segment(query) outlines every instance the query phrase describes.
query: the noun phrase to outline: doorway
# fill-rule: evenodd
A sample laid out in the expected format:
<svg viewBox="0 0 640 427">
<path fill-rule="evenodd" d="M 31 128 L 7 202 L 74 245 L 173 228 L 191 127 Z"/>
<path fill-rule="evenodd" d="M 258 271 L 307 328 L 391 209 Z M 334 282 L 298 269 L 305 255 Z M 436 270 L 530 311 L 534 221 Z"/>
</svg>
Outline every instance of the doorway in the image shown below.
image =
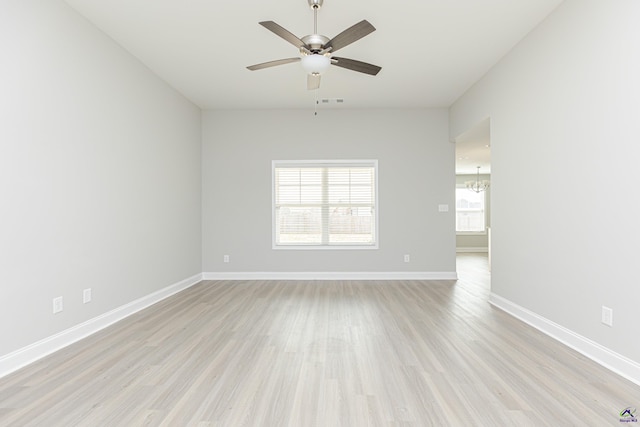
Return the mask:
<svg viewBox="0 0 640 427">
<path fill-rule="evenodd" d="M 456 207 L 456 253 L 484 253 L 488 255 L 490 262 L 491 218 L 491 150 L 490 117 L 482 121 L 455 139 Z"/>
</svg>

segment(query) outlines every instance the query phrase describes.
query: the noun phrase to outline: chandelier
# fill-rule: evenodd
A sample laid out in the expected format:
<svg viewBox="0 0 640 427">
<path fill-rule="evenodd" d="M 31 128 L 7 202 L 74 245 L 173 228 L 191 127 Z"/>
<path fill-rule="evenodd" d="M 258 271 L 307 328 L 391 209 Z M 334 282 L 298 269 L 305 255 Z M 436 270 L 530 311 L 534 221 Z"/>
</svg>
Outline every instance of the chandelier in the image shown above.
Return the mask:
<svg viewBox="0 0 640 427">
<path fill-rule="evenodd" d="M 479 193 L 486 190 L 490 186 L 490 182 L 487 180 L 480 180 L 479 173 L 480 166 L 477 166 L 477 173 L 476 180 L 474 181 L 466 181 L 465 184 L 466 188 L 477 193 Z"/>
</svg>

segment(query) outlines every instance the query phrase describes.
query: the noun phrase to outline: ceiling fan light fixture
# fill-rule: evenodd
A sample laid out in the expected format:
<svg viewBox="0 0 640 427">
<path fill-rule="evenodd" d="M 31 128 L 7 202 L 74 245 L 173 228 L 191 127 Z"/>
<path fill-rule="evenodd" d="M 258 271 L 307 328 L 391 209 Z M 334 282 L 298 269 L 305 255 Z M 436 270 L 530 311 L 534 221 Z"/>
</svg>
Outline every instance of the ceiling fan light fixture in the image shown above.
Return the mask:
<svg viewBox="0 0 640 427">
<path fill-rule="evenodd" d="M 331 59 L 326 56 L 318 54 L 313 54 L 309 55 L 304 55 L 301 60 L 302 66 L 308 74 L 319 75 L 323 74 L 327 70 L 331 64 Z"/>
</svg>

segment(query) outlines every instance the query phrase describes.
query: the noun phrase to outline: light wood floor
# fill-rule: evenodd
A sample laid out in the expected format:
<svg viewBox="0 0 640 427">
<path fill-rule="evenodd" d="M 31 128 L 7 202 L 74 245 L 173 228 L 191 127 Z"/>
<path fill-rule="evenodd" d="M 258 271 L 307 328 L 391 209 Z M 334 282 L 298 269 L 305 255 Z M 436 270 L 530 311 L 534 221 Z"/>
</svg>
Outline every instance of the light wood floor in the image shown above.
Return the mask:
<svg viewBox="0 0 640 427">
<path fill-rule="evenodd" d="M 489 281 L 486 256 L 466 254 L 458 256 L 460 281 L 273 281 L 206 281 L 131 317 L 87 339 L 0 380 L 0 426 L 301 426 L 597 426 L 620 425 L 618 413 L 628 406 L 640 406 L 640 388 L 487 304 Z"/>
</svg>

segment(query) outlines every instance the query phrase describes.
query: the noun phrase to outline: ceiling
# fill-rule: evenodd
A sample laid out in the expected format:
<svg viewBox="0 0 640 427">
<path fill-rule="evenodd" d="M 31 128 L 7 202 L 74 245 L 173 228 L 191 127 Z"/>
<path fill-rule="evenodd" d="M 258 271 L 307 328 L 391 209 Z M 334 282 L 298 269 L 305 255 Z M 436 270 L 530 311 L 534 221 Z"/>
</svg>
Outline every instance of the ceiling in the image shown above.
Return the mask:
<svg viewBox="0 0 640 427">
<path fill-rule="evenodd" d="M 324 74 L 319 91 L 306 91 L 306 76 L 299 64 L 294 63 L 256 71 L 247 71 L 246 66 L 273 60 L 298 56 L 296 48 L 257 23 L 271 19 L 299 37 L 313 33 L 313 13 L 306 0 L 246 0 L 240 1 L 200 0 L 64 0 L 187 98 L 204 109 L 314 108 L 317 100 L 327 99 L 316 108 L 415 108 L 448 107 L 563 1 L 561 0 L 407 0 L 402 2 L 383 0 L 326 0 L 318 15 L 318 32 L 331 38 L 364 18 L 376 27 L 376 31 L 339 51 L 339 55 L 381 66 L 382 70 L 376 77 L 333 66 Z"/>
</svg>

